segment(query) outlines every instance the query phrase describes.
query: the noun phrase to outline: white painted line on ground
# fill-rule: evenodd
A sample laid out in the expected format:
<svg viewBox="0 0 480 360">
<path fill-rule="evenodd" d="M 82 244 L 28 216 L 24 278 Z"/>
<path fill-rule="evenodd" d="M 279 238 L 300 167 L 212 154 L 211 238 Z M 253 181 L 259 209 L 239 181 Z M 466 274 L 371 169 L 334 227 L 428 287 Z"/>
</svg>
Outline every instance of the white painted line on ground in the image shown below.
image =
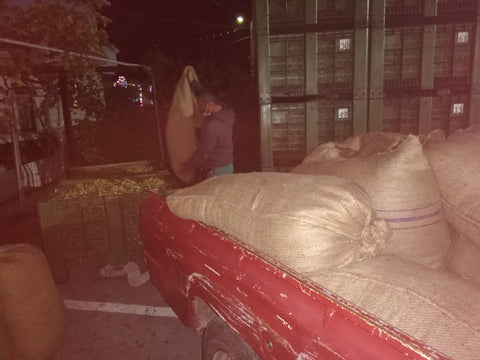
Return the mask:
<svg viewBox="0 0 480 360">
<path fill-rule="evenodd" d="M 170 307 L 163 307 L 129 304 L 90 301 L 68 300 L 67 298 L 64 302 L 67 309 L 77 310 L 92 311 L 115 313 L 131 314 L 151 316 L 176 318 L 177 316 Z"/>
</svg>

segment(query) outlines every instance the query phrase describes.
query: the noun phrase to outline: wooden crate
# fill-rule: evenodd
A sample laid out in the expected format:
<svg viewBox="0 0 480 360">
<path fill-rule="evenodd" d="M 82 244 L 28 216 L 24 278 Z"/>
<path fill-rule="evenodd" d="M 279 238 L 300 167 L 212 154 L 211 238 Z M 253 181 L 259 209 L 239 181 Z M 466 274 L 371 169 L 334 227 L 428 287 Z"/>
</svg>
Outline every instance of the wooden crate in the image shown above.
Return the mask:
<svg viewBox="0 0 480 360">
<path fill-rule="evenodd" d="M 139 233 L 139 207 L 145 198 L 145 192 L 122 195 L 105 196 L 87 199 L 56 201 L 48 200 L 39 201 L 37 205 L 38 216 L 42 234 L 43 247 L 55 279 L 58 283 L 67 282 L 69 275 L 69 266 L 73 264 L 86 264 L 105 265 L 110 264 L 114 266 L 124 265 L 128 260 L 142 260 L 142 245 Z"/>
</svg>

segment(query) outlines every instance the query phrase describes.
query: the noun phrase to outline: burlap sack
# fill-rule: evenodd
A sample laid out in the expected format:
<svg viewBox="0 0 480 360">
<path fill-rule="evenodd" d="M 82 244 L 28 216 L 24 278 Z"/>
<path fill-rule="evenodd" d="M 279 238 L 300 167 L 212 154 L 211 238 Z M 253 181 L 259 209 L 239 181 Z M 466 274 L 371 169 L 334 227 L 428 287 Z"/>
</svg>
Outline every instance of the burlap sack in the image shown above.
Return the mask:
<svg viewBox="0 0 480 360">
<path fill-rule="evenodd" d="M 371 133 L 359 134 L 348 138 L 340 142 L 327 142 L 316 147 L 303 161 L 303 163 L 314 163 L 321 162 L 340 161 L 353 156 L 367 156 L 393 150 L 402 141 L 408 136 L 406 135 L 396 133 L 380 132 L 373 132 Z"/>
<path fill-rule="evenodd" d="M 438 184 L 433 172 L 422 152 L 422 145 L 417 137 L 410 135 L 392 148 L 388 147 L 384 152 L 372 154 L 369 150 L 369 156 L 356 155 L 352 154 L 346 158 L 339 158 L 317 162 L 302 163 L 290 172 L 294 173 L 339 176 L 355 182 L 364 188 L 370 196 L 378 217 L 384 219 L 389 222 L 393 234 L 386 246 L 386 252 L 433 268 L 439 268 L 444 265 L 450 243 L 448 228 L 444 217 Z"/>
<path fill-rule="evenodd" d="M 331 269 L 310 277 L 311 280 L 354 304 L 385 322 L 456 360 L 471 360 L 478 359 L 480 352 L 480 291 L 468 282 L 451 273 L 434 270 L 391 256 L 379 256 L 339 269 Z"/>
<path fill-rule="evenodd" d="M 190 158 L 195 151 L 197 146 L 195 118 L 196 120 L 196 101 L 189 84 L 187 77 L 187 72 L 191 71 L 196 79 L 195 70 L 190 66 L 186 66 L 181 77 L 178 81 L 175 90 L 169 110 L 166 126 L 166 131 L 165 135 L 167 148 L 171 167 L 173 171 L 183 182 L 188 183 L 192 181 L 194 177 L 194 171 L 190 169 L 185 168 L 183 164 Z"/>
<path fill-rule="evenodd" d="M 447 268 L 464 278 L 470 280 L 477 282 L 477 286 L 480 286 L 480 247 L 473 240 L 462 234 L 458 230 L 452 231 L 451 242 L 447 264 Z"/>
<path fill-rule="evenodd" d="M 336 161 L 342 161 L 349 157 L 368 156 L 394 150 L 399 144 L 407 138 L 406 134 L 384 132 L 361 133 L 350 137 L 342 141 L 336 142 L 327 142 L 316 147 L 303 161 L 303 163 L 310 163 Z M 421 134 L 417 137 L 424 147 L 431 142 L 437 142 L 445 140 L 445 134 L 442 130 L 436 129 L 425 135 Z"/>
<path fill-rule="evenodd" d="M 384 221 L 376 220 L 375 213 L 371 210 L 369 197 L 360 187 L 346 180 L 327 176 L 321 177 L 279 173 L 248 173 L 215 177 L 189 188 L 179 190 L 167 197 L 167 203 L 172 212 L 180 217 L 200 221 L 224 231 L 241 241 L 255 248 L 299 273 L 310 273 L 326 268 L 344 266 L 351 262 L 373 255 L 380 251 L 390 232 Z"/>
<path fill-rule="evenodd" d="M 0 344 L 8 346 L 4 349 L 0 349 L 1 359 L 44 360 L 51 359 L 63 340 L 66 324 L 64 304 L 57 290 L 44 255 L 41 251 L 32 245 L 23 244 L 0 247 L 0 337 Z"/>
<path fill-rule="evenodd" d="M 446 218 L 457 230 L 466 235 L 480 246 L 480 131 L 480 126 L 476 126 L 463 130 L 457 131 L 449 135 L 445 141 L 428 144 L 425 149 L 425 153 L 438 180 Z"/>
</svg>

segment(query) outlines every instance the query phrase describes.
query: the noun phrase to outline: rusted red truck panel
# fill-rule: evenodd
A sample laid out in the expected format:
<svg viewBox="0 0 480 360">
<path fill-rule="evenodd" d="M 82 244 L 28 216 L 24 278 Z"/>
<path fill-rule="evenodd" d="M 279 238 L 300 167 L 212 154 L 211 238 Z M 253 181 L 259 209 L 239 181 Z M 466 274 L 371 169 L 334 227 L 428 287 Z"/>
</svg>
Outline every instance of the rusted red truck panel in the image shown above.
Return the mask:
<svg viewBox="0 0 480 360">
<path fill-rule="evenodd" d="M 262 359 L 298 359 L 302 360 L 319 359 L 363 359 L 367 360 L 404 359 L 449 359 L 433 349 L 402 333 L 323 288 L 297 276 L 289 270 L 258 252 L 243 245 L 222 232 L 194 221 L 178 218 L 170 212 L 164 200 L 153 195 L 141 206 L 141 233 L 144 244 L 146 262 L 153 283 L 184 324 L 190 327 L 200 327 L 204 325 L 195 306 L 195 300 L 200 298 L 208 304 L 250 344 Z"/>
</svg>

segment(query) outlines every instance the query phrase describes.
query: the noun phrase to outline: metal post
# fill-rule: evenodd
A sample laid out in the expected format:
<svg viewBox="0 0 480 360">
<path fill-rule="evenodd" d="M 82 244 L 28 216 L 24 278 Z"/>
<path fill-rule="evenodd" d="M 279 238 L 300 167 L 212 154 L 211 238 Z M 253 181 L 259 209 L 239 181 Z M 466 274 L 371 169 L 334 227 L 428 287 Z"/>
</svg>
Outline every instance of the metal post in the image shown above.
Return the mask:
<svg viewBox="0 0 480 360">
<path fill-rule="evenodd" d="M 474 42 L 475 40 L 472 71 L 472 83 L 471 94 L 469 124 L 470 126 L 480 124 L 480 68 L 478 65 L 480 61 L 480 5 L 477 1 L 477 16 L 475 26 L 476 30 L 475 31 Z"/>
<path fill-rule="evenodd" d="M 23 186 L 23 179 L 21 169 L 22 164 L 21 157 L 20 147 L 18 133 L 18 129 L 19 125 L 15 115 L 15 108 L 13 102 L 11 106 L 10 126 L 14 156 L 15 167 L 17 183 L 18 194 L 19 202 L 19 210 L 22 214 L 25 210 Z"/>
<path fill-rule="evenodd" d="M 354 89 L 353 99 L 353 135 L 363 133 L 367 131 L 367 108 L 368 64 L 368 42 L 369 0 L 357 0 L 355 4 L 355 19 L 354 42 L 354 81 L 353 85 Z"/>
<path fill-rule="evenodd" d="M 254 0 L 254 7 L 255 11 L 257 44 L 256 51 L 257 60 L 258 82 L 260 113 L 260 127 L 261 149 L 261 167 L 262 171 L 269 171 L 273 170 L 272 130 L 271 115 L 271 101 L 270 78 L 269 49 L 269 35 L 268 12 L 268 0 Z"/>
<path fill-rule="evenodd" d="M 68 90 L 66 74 L 64 69 L 60 69 L 58 73 L 59 79 L 60 94 L 62 107 L 65 130 L 65 137 L 68 165 L 76 165 L 74 150 L 73 141 L 73 130 L 71 114 L 70 110 L 70 106 L 68 98 Z"/>
<path fill-rule="evenodd" d="M 318 67 L 317 44 L 317 32 L 307 32 L 305 35 L 305 95 L 318 95 Z M 306 147 L 306 154 L 310 153 L 318 144 L 318 104 L 316 100 L 311 100 L 306 102 L 306 117 L 305 121 Z M 305 0 L 305 24 L 317 24 L 317 0 Z"/>
<path fill-rule="evenodd" d="M 385 37 L 385 0 L 371 0 L 371 4 L 370 23 L 371 27 L 370 38 L 370 52 L 369 85 L 369 96 L 370 100 L 368 130 L 370 132 L 379 131 L 383 131 L 383 99 L 384 95 L 383 91 L 384 73 L 384 59 Z"/>
<path fill-rule="evenodd" d="M 161 125 L 159 113 L 157 97 L 156 86 L 155 78 L 153 70 L 149 69 L 145 69 L 150 73 L 152 84 L 154 103 L 155 115 L 157 131 L 158 141 L 159 141 L 160 153 L 162 164 L 165 168 L 166 164 L 164 150 Z"/>
<path fill-rule="evenodd" d="M 429 90 L 434 88 L 434 59 L 435 49 L 436 25 L 432 24 L 424 26 L 423 35 L 422 61 L 421 66 L 421 90 Z M 433 98 L 431 97 L 421 97 L 420 100 L 419 116 L 418 131 L 421 134 L 426 134 L 431 131 L 432 125 L 432 118 Z M 425 17 L 437 16 L 437 10 L 438 0 L 426 0 L 424 13 Z"/>
</svg>

